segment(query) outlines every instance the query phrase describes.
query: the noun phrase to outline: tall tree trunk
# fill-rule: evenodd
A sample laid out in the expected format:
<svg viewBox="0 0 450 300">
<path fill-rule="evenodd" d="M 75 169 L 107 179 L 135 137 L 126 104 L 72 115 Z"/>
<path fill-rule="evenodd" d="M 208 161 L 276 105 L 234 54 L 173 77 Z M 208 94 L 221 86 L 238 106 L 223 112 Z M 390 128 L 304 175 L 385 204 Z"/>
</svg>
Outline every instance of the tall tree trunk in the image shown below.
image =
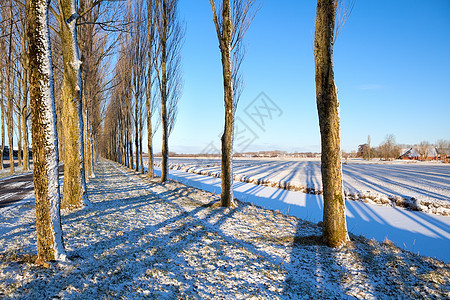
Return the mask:
<svg viewBox="0 0 450 300">
<path fill-rule="evenodd" d="M 154 13 L 153 15 L 154 7 L 154 2 L 151 0 L 147 0 L 147 31 L 149 48 L 148 49 L 148 61 L 147 96 L 146 103 L 147 115 L 146 113 L 147 121 L 147 129 L 148 151 L 148 177 L 153 178 L 154 174 L 153 163 L 153 153 L 152 136 L 153 138 L 152 129 L 152 119 L 151 121 L 152 113 L 152 81 L 153 59 L 153 47 L 155 26 L 154 25 Z"/>
<path fill-rule="evenodd" d="M 9 10 L 10 15 L 9 42 L 9 50 L 7 72 L 7 111 L 8 111 L 7 115 L 8 133 L 9 147 L 10 169 L 10 174 L 14 174 L 14 166 L 13 145 L 13 131 L 14 121 L 13 117 L 14 113 L 13 106 L 13 102 L 12 85 L 14 84 L 14 80 L 12 80 L 12 46 L 13 40 L 12 42 L 13 26 L 13 13 L 12 0 L 10 2 L 10 12 Z"/>
<path fill-rule="evenodd" d="M 27 109 L 25 108 L 22 113 L 22 126 L 21 131 L 22 129 L 23 143 L 23 170 L 25 171 L 29 170 L 29 152 L 28 135 L 27 116 Z"/>
<path fill-rule="evenodd" d="M 0 110 L 1 116 L 1 137 L 0 156 L 0 170 L 4 169 L 3 164 L 3 159 L 5 143 L 5 111 L 3 95 L 3 84 L 4 84 L 3 80 L 3 76 L 0 76 L 0 106 L 1 112 Z"/>
<path fill-rule="evenodd" d="M 85 165 L 84 163 L 85 169 L 85 180 L 87 181 L 91 175 L 90 160 L 90 148 L 88 120 L 89 116 L 89 109 L 87 108 L 87 101 L 83 103 L 86 107 L 85 107 L 83 115 L 84 120 L 83 124 L 84 128 L 84 145 L 85 145 L 84 149 L 84 153 L 85 161 L 84 159 Z"/>
<path fill-rule="evenodd" d="M 19 167 L 22 166 L 22 125 L 22 120 L 21 111 L 18 112 L 17 118 L 18 126 L 17 124 L 18 138 L 17 142 L 18 144 L 18 152 L 17 156 L 18 160 L 18 165 Z M 19 108 L 22 105 L 21 100 L 19 102 Z M 20 98 L 20 95 L 19 96 Z"/>
<path fill-rule="evenodd" d="M 74 209 L 89 205 L 88 197 L 86 187 L 84 161 L 84 149 L 82 105 L 81 61 L 80 62 L 77 43 L 76 24 L 77 17 L 74 0 L 60 0 L 60 13 L 59 17 L 60 33 L 63 56 L 64 68 L 62 97 L 63 105 L 63 122 L 65 142 L 64 161 L 64 182 L 62 208 Z"/>
<path fill-rule="evenodd" d="M 150 99 L 150 94 L 147 99 L 147 129 L 148 149 L 148 177 L 152 178 L 154 177 L 153 158 L 152 134 L 151 113 L 151 107 L 149 97 Z"/>
<path fill-rule="evenodd" d="M 95 178 L 94 167 L 96 161 L 95 158 L 95 151 L 93 135 L 92 123 L 90 122 L 90 118 L 88 118 L 89 131 L 89 135 L 90 153 L 90 163 L 89 167 L 90 173 L 90 177 Z"/>
<path fill-rule="evenodd" d="M 135 125 L 134 123 L 135 131 L 135 144 L 136 156 L 135 160 L 136 164 L 134 169 L 137 173 L 139 170 L 139 161 L 140 163 L 139 156 L 139 135 L 138 120 L 139 116 L 138 101 L 138 96 L 136 96 L 135 99 Z"/>
<path fill-rule="evenodd" d="M 129 157 L 129 168 L 132 169 L 133 169 L 133 157 L 134 159 L 133 152 L 132 132 L 131 121 L 131 109 L 130 107 L 128 118 L 128 139 Z"/>
<path fill-rule="evenodd" d="M 22 110 L 20 109 L 22 106 L 23 95 L 22 94 L 23 90 L 22 86 L 23 82 L 23 77 L 22 75 L 22 79 L 19 83 L 19 79 L 17 85 L 18 83 L 17 90 L 19 91 L 17 97 L 17 103 L 16 105 L 18 109 L 17 110 L 17 118 L 16 116 L 17 124 L 17 130 L 18 134 L 17 139 L 17 145 L 18 149 L 17 153 L 18 163 L 18 167 L 21 167 L 22 165 L 22 129 L 21 131 L 22 126 L 21 122 L 22 122 L 21 114 Z"/>
<path fill-rule="evenodd" d="M 55 105 L 53 90 L 53 79 L 48 26 L 48 12 L 49 0 L 27 0 L 28 20 L 28 31 L 30 62 L 30 101 L 32 112 L 32 140 L 34 167 L 34 174 L 33 178 L 35 194 L 36 217 L 37 247 L 38 263 L 53 260 L 64 260 L 65 256 L 60 217 L 60 197 L 58 175 L 58 158 Z"/>
<path fill-rule="evenodd" d="M 318 0 L 317 5 L 317 12 L 315 32 L 315 47 L 314 51 L 315 61 L 315 76 L 317 105 L 321 137 L 321 168 L 323 187 L 324 210 L 323 215 L 323 239 L 330 247 L 338 247 L 343 245 L 349 240 L 347 232 L 345 213 L 345 199 L 343 195 L 340 138 L 339 104 L 334 79 L 333 62 L 332 64 L 335 20 L 335 0 Z"/>
<path fill-rule="evenodd" d="M 231 207 L 234 203 L 232 186 L 233 184 L 232 162 L 233 142 L 234 120 L 234 112 L 235 110 L 233 96 L 232 68 L 231 55 L 231 44 L 232 32 L 231 11 L 230 0 L 223 0 L 223 11 L 222 15 L 223 21 L 223 35 L 220 41 L 220 45 L 222 64 L 223 75 L 224 93 L 225 119 L 224 131 L 221 140 L 222 153 L 221 170 L 221 205 L 225 207 Z"/>
<path fill-rule="evenodd" d="M 28 112 L 28 85 L 27 87 L 28 81 L 28 52 L 26 48 L 26 37 L 24 37 L 23 42 L 22 48 L 24 53 L 23 54 L 23 71 L 22 86 L 23 90 L 22 94 L 23 94 L 22 106 L 20 107 L 21 111 L 20 118 L 21 116 L 21 122 L 22 126 L 18 130 L 22 130 L 23 150 L 23 170 L 25 171 L 29 170 L 29 156 L 28 149 L 29 151 L 28 138 L 28 128 L 27 124 L 28 118 L 27 116 Z M 23 34 L 26 35 L 26 33 Z"/>
<path fill-rule="evenodd" d="M 143 157 L 143 153 L 142 136 L 142 129 L 140 129 L 139 144 L 140 161 L 140 170 L 141 174 L 144 174 Z"/>
<path fill-rule="evenodd" d="M 163 16 L 162 18 L 163 24 L 162 23 L 163 28 L 162 33 L 163 35 L 160 40 L 161 44 L 161 97 L 161 103 L 162 125 L 162 163 L 161 178 L 161 182 L 166 182 L 168 175 L 168 133 L 168 124 L 167 101 L 167 71 L 166 67 L 167 59 L 167 35 L 168 17 L 166 13 L 168 8 L 167 7 L 167 0 L 163 0 L 162 8 Z"/>
</svg>

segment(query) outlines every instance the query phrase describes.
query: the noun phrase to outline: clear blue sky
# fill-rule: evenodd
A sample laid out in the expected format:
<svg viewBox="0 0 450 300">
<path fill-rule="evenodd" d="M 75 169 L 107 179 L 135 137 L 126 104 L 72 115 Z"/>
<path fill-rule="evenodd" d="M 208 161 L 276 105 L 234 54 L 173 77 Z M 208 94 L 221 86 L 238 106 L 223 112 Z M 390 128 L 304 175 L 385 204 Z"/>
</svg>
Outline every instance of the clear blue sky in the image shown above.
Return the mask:
<svg viewBox="0 0 450 300">
<path fill-rule="evenodd" d="M 342 149 L 346 151 L 354 150 L 371 135 L 372 145 L 380 144 L 387 134 L 394 134 L 398 143 L 414 144 L 424 140 L 434 142 L 438 139 L 450 139 L 450 0 L 413 1 L 367 1 L 361 0 L 356 2 L 352 13 L 339 36 L 334 49 L 335 76 L 341 108 Z M 316 1 L 285 1 L 265 0 L 245 37 L 247 53 L 241 69 L 245 82 L 245 88 L 238 106 L 237 115 L 257 136 L 245 151 L 271 150 L 302 151 L 320 151 L 320 139 L 315 96 L 313 44 Z M 170 150 L 179 153 L 199 153 L 212 142 L 215 147 L 220 147 L 219 135 L 222 131 L 224 120 L 222 73 L 217 37 L 215 32 L 209 1 L 181 0 L 178 13 L 186 24 L 186 35 L 182 54 L 184 86 L 176 125 L 169 140 Z M 244 111 L 262 91 L 282 110 L 274 112 L 271 120 L 266 117 L 264 127 L 258 127 Z M 161 139 L 160 130 L 155 136 L 155 153 L 160 151 Z"/>
</svg>

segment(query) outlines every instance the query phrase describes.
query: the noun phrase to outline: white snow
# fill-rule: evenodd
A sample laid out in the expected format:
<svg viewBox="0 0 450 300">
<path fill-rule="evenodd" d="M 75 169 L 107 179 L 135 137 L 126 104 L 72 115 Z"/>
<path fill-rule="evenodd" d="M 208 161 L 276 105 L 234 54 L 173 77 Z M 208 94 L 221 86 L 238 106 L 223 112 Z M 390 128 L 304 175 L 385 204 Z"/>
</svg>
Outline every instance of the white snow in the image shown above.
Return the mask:
<svg viewBox="0 0 450 300">
<path fill-rule="evenodd" d="M 421 211 L 443 215 L 450 215 L 450 165 L 435 163 L 404 163 L 400 162 L 390 163 L 362 163 L 358 161 L 349 161 L 343 163 L 343 177 L 344 189 L 347 199 L 359 200 L 392 206 L 399 206 Z M 320 160 L 285 160 L 275 159 L 269 160 L 246 159 L 242 160 L 235 160 L 233 169 L 236 180 L 286 189 L 295 190 L 311 193 L 320 193 L 322 189 L 320 166 Z M 191 159 L 175 158 L 170 160 L 170 168 L 197 174 L 220 177 L 220 161 L 216 159 Z M 156 164 L 160 161 L 156 159 Z"/>
<path fill-rule="evenodd" d="M 210 206 L 220 198 L 207 192 L 170 181 L 163 184 L 113 163 L 101 160 L 96 167 L 96 177 L 87 184 L 93 205 L 88 209 L 63 213 L 62 220 L 66 249 L 70 260 L 66 262 L 50 262 L 51 269 L 37 268 L 32 264 L 36 250 L 33 199 L 29 199 L 27 204 L 11 207 L 7 213 L 0 213 L 0 297 L 10 298 L 51 299 L 57 298 L 70 299 L 138 299 L 142 298 L 165 299 L 349 299 L 354 297 L 367 299 L 406 298 L 448 298 L 450 294 L 450 266 L 434 259 L 415 255 L 394 246 L 389 242 L 382 244 L 352 235 L 353 245 L 339 249 L 332 249 L 321 244 L 315 237 L 321 234 L 321 228 L 313 223 L 240 201 L 235 209 L 217 208 Z M 191 181 L 215 187 L 207 182 L 214 178 L 179 172 L 185 176 L 193 176 Z M 300 193 L 308 200 L 315 195 Z M 258 189 L 267 187 L 253 186 Z"/>
<path fill-rule="evenodd" d="M 424 213 L 425 212 L 412 211 L 401 208 L 381 206 L 357 201 L 346 201 L 347 224 L 349 232 L 358 235 L 363 235 L 367 238 L 373 238 L 381 242 L 387 238 L 400 247 L 412 252 L 434 257 L 450 263 L 450 217 Z M 300 218 L 317 223 L 322 220 L 323 206 L 321 195 L 298 192 L 241 182 L 234 182 L 233 186 L 234 194 L 237 199 Z M 170 178 L 188 185 L 212 192 L 220 195 L 220 178 L 206 176 L 175 170 L 170 170 Z M 159 174 L 159 168 L 155 168 L 155 173 Z"/>
</svg>

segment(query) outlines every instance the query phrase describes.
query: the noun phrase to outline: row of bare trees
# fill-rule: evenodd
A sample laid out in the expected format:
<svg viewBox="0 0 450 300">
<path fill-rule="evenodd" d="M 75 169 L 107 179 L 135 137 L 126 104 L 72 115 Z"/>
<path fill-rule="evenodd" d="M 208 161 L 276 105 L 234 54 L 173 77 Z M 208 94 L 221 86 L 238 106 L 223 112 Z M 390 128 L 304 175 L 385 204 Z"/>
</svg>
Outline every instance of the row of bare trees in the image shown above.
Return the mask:
<svg viewBox="0 0 450 300">
<path fill-rule="evenodd" d="M 16 132 L 18 150 L 18 165 L 23 167 L 24 171 L 29 169 L 28 142 L 28 121 L 30 116 L 29 112 L 28 93 L 28 65 L 27 56 L 22 54 L 27 52 L 26 31 L 26 19 L 25 15 L 26 11 L 23 6 L 14 1 L 5 1 L 0 4 L 0 53 L 2 53 L 0 60 L 0 98 L 1 130 L 0 161 L 0 170 L 6 167 L 3 160 L 6 144 L 5 134 L 7 135 L 9 152 L 9 166 L 11 175 L 15 171 L 13 150 L 14 138 Z"/>
<path fill-rule="evenodd" d="M 149 176 L 153 176 L 152 137 L 160 121 L 162 128 L 162 182 L 168 179 L 168 138 L 174 126 L 182 87 L 180 50 L 184 34 L 184 27 L 177 14 L 177 0 L 128 0 L 119 14 L 105 5 L 106 1 L 76 0 L 28 0 L 24 3 L 10 0 L 2 8 L 1 45 L 8 55 L 2 57 L 2 114 L 8 122 L 8 132 L 13 130 L 14 99 L 28 99 L 22 86 L 28 82 L 30 89 L 36 201 L 38 257 L 40 263 L 53 259 L 63 259 L 65 255 L 59 213 L 60 207 L 71 209 L 89 205 L 85 182 L 93 173 L 93 167 L 99 150 L 108 158 L 116 160 L 137 171 L 144 172 L 142 143 L 145 122 L 148 130 Z M 317 103 L 322 141 L 322 174 L 324 190 L 324 241 L 331 246 L 340 246 L 348 240 L 344 211 L 340 146 L 340 131 L 339 108 L 332 61 L 333 47 L 335 40 L 335 18 L 338 0 L 318 0 L 315 39 L 316 87 Z M 242 46 L 243 38 L 256 12 L 254 0 L 210 0 L 221 56 L 223 70 L 225 125 L 222 139 L 222 183 L 221 206 L 230 207 L 234 205 L 232 189 L 232 155 L 234 116 L 242 87 L 239 69 L 245 52 Z M 60 199 L 57 171 L 59 155 L 63 156 L 65 173 L 62 203 Z M 118 46 L 114 71 L 109 77 L 108 58 L 115 41 Z M 24 22 L 22 35 L 13 35 L 20 22 Z M 21 37 L 25 45 L 21 51 L 13 41 Z M 14 20 L 14 9 L 22 11 L 23 19 Z M 116 32 L 112 38 L 99 30 Z M 159 117 L 155 127 L 152 123 L 152 116 Z M 20 81 L 28 71 L 29 80 Z M 121 26 L 114 22 L 121 18 Z M 110 98 L 106 106 L 102 100 Z M 13 145 L 11 132 L 8 136 Z"/>
<path fill-rule="evenodd" d="M 14 173 L 14 163 L 13 147 L 15 130 L 18 137 L 18 163 L 28 170 L 28 124 L 31 115 L 31 126 L 36 212 L 37 246 L 39 263 L 54 259 L 65 259 L 59 212 L 60 207 L 68 209 L 80 208 L 89 205 L 86 187 L 86 181 L 93 173 L 101 127 L 103 105 L 110 83 L 108 76 L 108 58 L 115 40 L 109 34 L 109 29 L 116 30 L 114 22 L 117 3 L 104 1 L 82 0 L 26 0 L 22 2 L 15 0 L 5 0 L 0 4 L 0 49 L 2 53 L 0 60 L 0 94 L 2 135 L 1 156 L 2 160 L 5 145 L 4 132 L 8 133 L 10 159 L 10 172 Z M 59 157 L 64 161 L 64 184 L 62 201 L 60 196 L 58 176 Z M 0 165 L 3 169 L 3 160 Z"/>
<path fill-rule="evenodd" d="M 144 174 L 143 151 L 143 134 L 146 122 L 147 130 L 149 176 L 153 178 L 153 137 L 160 124 L 162 128 L 162 168 L 161 181 L 167 181 L 169 148 L 168 139 L 174 127 L 177 113 L 177 105 L 181 95 L 182 86 L 181 57 L 181 48 L 184 35 L 184 25 L 179 19 L 177 12 L 178 0 L 139 0 L 128 2 L 126 10 L 127 25 L 125 31 L 119 38 L 120 44 L 114 79 L 115 84 L 110 101 L 106 109 L 102 152 L 107 158 L 112 159 L 138 171 Z M 157 117 L 156 124 L 152 124 L 152 117 Z"/>
</svg>

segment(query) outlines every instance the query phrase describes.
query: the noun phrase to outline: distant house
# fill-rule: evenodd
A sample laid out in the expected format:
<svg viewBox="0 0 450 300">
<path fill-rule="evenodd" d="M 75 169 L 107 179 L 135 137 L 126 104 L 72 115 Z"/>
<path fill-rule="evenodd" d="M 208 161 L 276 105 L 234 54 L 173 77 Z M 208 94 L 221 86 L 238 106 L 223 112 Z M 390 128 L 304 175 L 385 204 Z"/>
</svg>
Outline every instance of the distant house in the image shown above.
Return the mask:
<svg viewBox="0 0 450 300">
<path fill-rule="evenodd" d="M 450 159 L 450 149 L 437 149 L 438 159 L 443 160 L 448 160 L 449 157 Z"/>
<path fill-rule="evenodd" d="M 410 148 L 402 149 L 399 159 L 410 160 L 422 160 L 423 158 L 421 154 L 419 149 L 415 147 Z M 430 146 L 425 152 L 427 156 L 424 160 L 438 160 L 439 158 L 438 152 L 436 148 L 431 146 Z"/>
</svg>

